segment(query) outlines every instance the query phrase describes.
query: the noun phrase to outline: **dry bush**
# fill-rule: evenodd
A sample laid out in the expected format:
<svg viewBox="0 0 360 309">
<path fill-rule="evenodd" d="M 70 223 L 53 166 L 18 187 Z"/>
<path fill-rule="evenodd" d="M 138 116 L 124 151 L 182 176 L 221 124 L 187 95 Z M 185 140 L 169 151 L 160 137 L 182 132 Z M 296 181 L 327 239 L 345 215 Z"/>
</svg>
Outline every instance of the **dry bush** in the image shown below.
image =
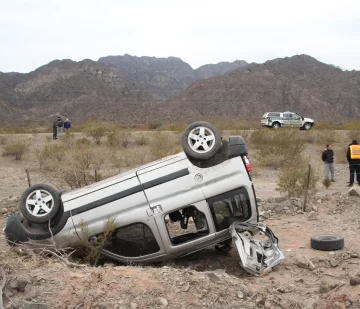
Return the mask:
<svg viewBox="0 0 360 309">
<path fill-rule="evenodd" d="M 162 123 L 158 121 L 154 121 L 156 122 L 151 122 L 148 124 L 148 128 L 151 130 L 155 130 L 159 129 L 162 125 Z"/>
<path fill-rule="evenodd" d="M 81 241 L 77 247 L 75 247 L 78 258 L 79 257 L 85 262 L 91 264 L 89 265 L 97 266 L 100 260 L 102 251 L 106 246 L 110 243 L 111 237 L 115 229 L 115 223 L 114 225 L 115 218 L 110 218 L 104 222 L 104 232 L 100 234 L 95 236 L 89 234 L 88 226 L 83 221 L 80 223 L 81 233 Z"/>
<path fill-rule="evenodd" d="M 251 135 L 250 141 L 256 150 L 254 156 L 259 166 L 279 168 L 285 165 L 289 165 L 296 164 L 300 159 L 302 154 L 306 147 L 305 143 L 301 138 L 298 130 L 286 129 L 279 130 L 262 130 L 254 131 Z"/>
<path fill-rule="evenodd" d="M 141 134 L 140 136 L 135 139 L 135 144 L 139 146 L 144 146 L 149 144 L 149 140 L 148 137 L 145 136 L 145 134 Z"/>
<path fill-rule="evenodd" d="M 157 159 L 168 156 L 174 154 L 175 154 L 181 151 L 180 139 L 179 138 L 176 134 L 172 133 L 164 132 L 158 132 L 153 139 L 150 145 L 150 149 L 151 153 L 155 159 Z"/>
<path fill-rule="evenodd" d="M 52 146 L 47 145 L 39 154 L 38 159 L 41 170 L 45 171 L 52 179 L 57 181 L 60 183 L 65 183 L 72 188 L 79 188 L 90 184 L 95 181 L 95 171 L 100 170 L 104 160 L 102 152 L 98 151 L 92 147 L 74 144 L 72 145 L 50 145 Z M 98 180 L 105 178 L 99 173 L 98 173 Z"/>
<path fill-rule="evenodd" d="M 331 180 L 328 178 L 324 178 L 322 182 L 322 183 L 326 188 L 327 190 L 329 188 L 331 184 Z"/>
<path fill-rule="evenodd" d="M 123 148 L 127 148 L 129 146 L 132 139 L 132 134 L 130 132 L 122 131 L 119 135 L 119 137 L 121 144 Z"/>
<path fill-rule="evenodd" d="M 107 139 L 108 145 L 112 147 L 116 147 L 120 145 L 120 141 L 118 133 L 118 130 L 114 130 L 107 134 Z"/>
<path fill-rule="evenodd" d="M 23 140 L 19 139 L 12 139 L 14 140 L 10 140 L 4 147 L 4 150 L 3 155 L 6 156 L 15 156 L 15 160 L 21 160 L 21 159 L 23 155 L 29 148 L 28 144 Z"/>
<path fill-rule="evenodd" d="M 86 138 L 85 137 L 81 137 L 83 138 L 80 138 L 75 141 L 76 145 L 81 146 L 89 146 L 87 147 L 91 146 L 92 142 Z"/>
<path fill-rule="evenodd" d="M 64 159 L 65 146 L 61 144 L 49 144 L 51 145 L 46 145 L 41 151 L 37 151 L 36 154 L 37 154 L 37 158 L 40 168 L 46 169 L 50 169 L 51 170 L 54 166 L 54 164 L 46 164 L 49 162 L 54 162 L 56 166 L 57 164 Z"/>
<path fill-rule="evenodd" d="M 6 136 L 0 136 L 0 145 L 6 145 L 8 142 L 8 137 Z"/>
<path fill-rule="evenodd" d="M 308 168 L 304 158 L 301 162 L 300 160 L 297 165 L 289 165 L 282 168 L 278 177 L 277 182 L 277 186 L 276 190 L 285 193 L 290 197 L 299 197 L 304 195 L 306 189 L 308 176 Z M 311 167 L 310 176 L 310 180 L 308 188 L 308 196 L 314 196 L 317 190 L 317 184 L 319 177 L 316 171 Z"/>
<path fill-rule="evenodd" d="M 348 132 L 348 137 L 351 141 L 354 140 L 358 140 L 359 142 L 360 138 L 360 130 L 353 130 Z"/>
<path fill-rule="evenodd" d="M 93 138 L 94 142 L 99 145 L 101 142 L 101 140 L 106 134 L 109 129 L 108 125 L 106 125 L 106 124 L 99 122 L 93 124 L 85 130 L 85 134 L 90 137 Z"/>
</svg>

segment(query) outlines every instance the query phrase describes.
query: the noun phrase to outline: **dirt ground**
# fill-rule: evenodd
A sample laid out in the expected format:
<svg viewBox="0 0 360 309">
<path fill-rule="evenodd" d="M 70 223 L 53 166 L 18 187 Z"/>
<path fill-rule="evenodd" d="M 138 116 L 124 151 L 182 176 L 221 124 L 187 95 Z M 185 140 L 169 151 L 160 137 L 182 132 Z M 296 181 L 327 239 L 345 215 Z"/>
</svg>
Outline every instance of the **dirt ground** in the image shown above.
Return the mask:
<svg viewBox="0 0 360 309">
<path fill-rule="evenodd" d="M 335 165 L 335 181 L 328 190 L 319 182 L 318 193 L 308 201 L 308 212 L 301 212 L 302 200 L 297 201 L 298 205 L 294 206 L 276 190 L 276 179 L 278 171 L 270 169 L 263 169 L 254 173 L 253 179 L 261 213 L 266 213 L 260 219 L 272 229 L 279 239 L 281 249 L 287 258 L 270 272 L 257 277 L 249 275 L 239 265 L 239 258 L 235 248 L 226 253 L 220 253 L 213 248 L 209 248 L 186 257 L 155 266 L 119 265 L 108 263 L 100 267 L 81 266 L 72 268 L 56 257 L 21 256 L 11 251 L 5 242 L 2 230 L 0 237 L 0 264 L 6 271 L 7 282 L 3 296 L 5 308 L 138 308 L 262 308 L 339 309 L 360 308 L 360 285 L 350 285 L 350 277 L 358 273 L 360 262 L 360 196 L 349 196 L 347 184 L 349 176 L 348 166 L 342 157 Z M 7 216 L 12 210 L 17 208 L 17 201 L 27 185 L 25 169 L 30 169 L 32 183 L 46 183 L 54 185 L 46 176 L 37 171 L 37 164 L 33 154 L 25 157 L 20 161 L 16 161 L 11 157 L 0 157 L 0 226 L 3 226 Z M 317 234 L 335 234 L 345 237 L 345 248 L 334 252 L 318 251 L 310 248 L 310 237 Z M 323 168 L 319 155 L 324 146 L 311 144 L 307 149 L 311 166 L 321 172 Z M 45 143 L 45 134 L 30 135 L 28 137 L 32 143 L 34 152 L 41 147 L 39 140 Z M 335 145 L 335 155 L 344 157 L 343 148 L 349 142 L 345 139 Z M 312 261 L 313 267 L 307 267 L 299 262 L 304 256 Z M 360 187 L 355 188 L 360 194 Z"/>
</svg>

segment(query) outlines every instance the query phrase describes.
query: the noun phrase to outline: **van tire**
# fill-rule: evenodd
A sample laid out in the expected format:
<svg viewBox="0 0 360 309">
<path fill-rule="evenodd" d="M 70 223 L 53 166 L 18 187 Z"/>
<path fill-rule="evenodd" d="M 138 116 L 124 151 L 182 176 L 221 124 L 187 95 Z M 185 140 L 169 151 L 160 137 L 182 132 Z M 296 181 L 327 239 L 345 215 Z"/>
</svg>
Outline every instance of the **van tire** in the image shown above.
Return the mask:
<svg viewBox="0 0 360 309">
<path fill-rule="evenodd" d="M 182 137 L 182 147 L 185 153 L 190 157 L 196 160 L 208 160 L 212 158 L 221 151 L 222 147 L 222 142 L 219 130 L 215 126 L 208 122 L 200 121 L 190 124 L 184 131 Z"/>
<path fill-rule="evenodd" d="M 24 218 L 25 218 L 30 222 L 39 224 L 46 223 L 55 217 L 59 211 L 61 207 L 61 203 L 60 196 L 59 192 L 50 186 L 43 184 L 35 184 L 26 189 L 23 193 L 20 199 L 19 204 L 20 211 Z"/>
<path fill-rule="evenodd" d="M 330 251 L 342 249 L 344 248 L 344 239 L 342 236 L 330 235 L 316 235 L 311 237 L 311 248 L 318 250 L 326 251 Z"/>
</svg>

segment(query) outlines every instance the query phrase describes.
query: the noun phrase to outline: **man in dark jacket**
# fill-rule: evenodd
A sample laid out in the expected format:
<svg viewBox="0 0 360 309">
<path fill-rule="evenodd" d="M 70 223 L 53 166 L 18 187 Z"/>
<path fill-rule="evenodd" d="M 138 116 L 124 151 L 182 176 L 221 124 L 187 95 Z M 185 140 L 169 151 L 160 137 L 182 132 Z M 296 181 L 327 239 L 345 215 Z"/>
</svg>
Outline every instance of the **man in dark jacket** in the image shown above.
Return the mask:
<svg viewBox="0 0 360 309">
<path fill-rule="evenodd" d="M 322 154 L 322 161 L 324 162 L 325 168 L 325 178 L 326 178 L 330 179 L 329 174 L 331 175 L 331 181 L 334 182 L 335 182 L 334 177 L 334 163 L 333 165 L 334 159 L 334 152 L 331 144 L 327 144 Z"/>
<path fill-rule="evenodd" d="M 357 140 L 353 140 L 351 144 L 349 146 L 347 152 L 347 161 L 349 162 L 350 176 L 350 182 L 349 187 L 350 187 L 354 185 L 355 175 L 356 173 L 356 179 L 358 184 L 360 185 L 360 145 L 359 145 Z"/>
<path fill-rule="evenodd" d="M 63 122 L 61 118 L 62 117 L 58 117 L 57 121 L 58 129 L 57 135 L 60 136 L 62 136 Z"/>
<path fill-rule="evenodd" d="M 53 139 L 57 139 L 57 135 L 58 125 L 56 120 L 53 124 Z"/>
</svg>

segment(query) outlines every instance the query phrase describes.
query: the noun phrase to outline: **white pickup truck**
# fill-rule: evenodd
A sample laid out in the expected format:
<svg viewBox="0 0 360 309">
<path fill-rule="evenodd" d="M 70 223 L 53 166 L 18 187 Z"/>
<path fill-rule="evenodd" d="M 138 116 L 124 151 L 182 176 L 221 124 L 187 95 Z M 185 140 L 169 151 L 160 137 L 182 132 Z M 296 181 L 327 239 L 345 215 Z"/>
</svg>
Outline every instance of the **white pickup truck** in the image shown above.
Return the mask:
<svg viewBox="0 0 360 309">
<path fill-rule="evenodd" d="M 309 118 L 305 118 L 297 113 L 286 111 L 288 112 L 267 112 L 262 116 L 261 123 L 262 127 L 270 127 L 276 129 L 283 127 L 298 127 L 302 130 L 310 130 L 314 125 L 314 120 Z"/>
</svg>

